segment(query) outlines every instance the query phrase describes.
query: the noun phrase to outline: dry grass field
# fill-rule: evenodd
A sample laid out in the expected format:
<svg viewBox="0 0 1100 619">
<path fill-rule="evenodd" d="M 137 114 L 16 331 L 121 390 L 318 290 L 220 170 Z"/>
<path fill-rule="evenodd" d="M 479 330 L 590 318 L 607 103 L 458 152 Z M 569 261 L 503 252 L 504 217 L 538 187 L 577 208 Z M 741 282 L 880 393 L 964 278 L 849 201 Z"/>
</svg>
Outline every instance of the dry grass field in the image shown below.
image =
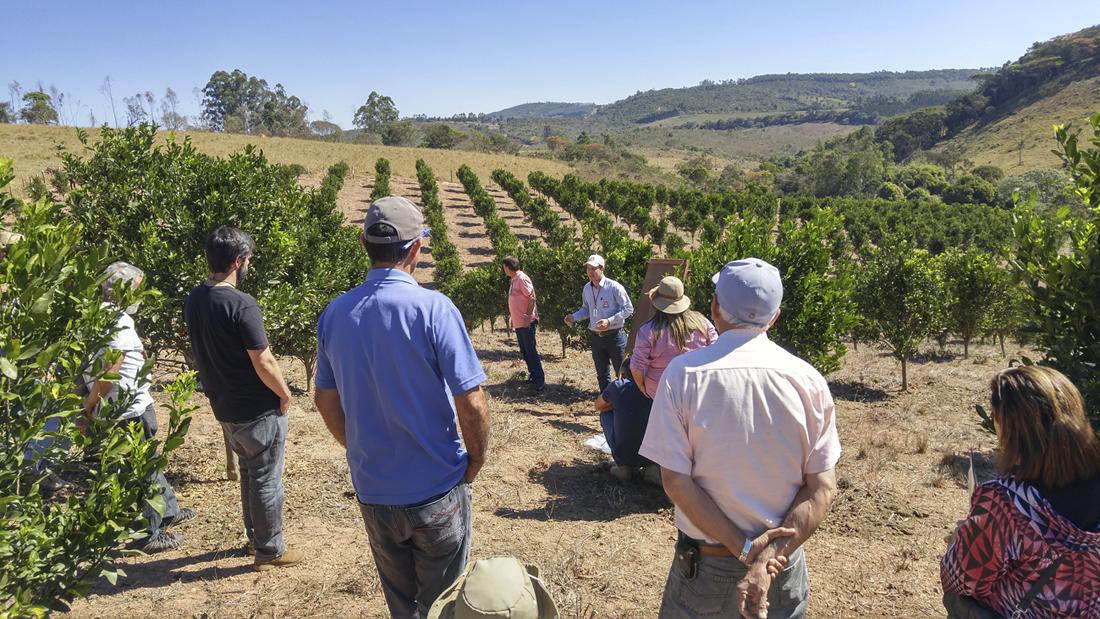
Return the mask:
<svg viewBox="0 0 1100 619">
<path fill-rule="evenodd" d="M 969 360 L 956 356 L 958 345 L 941 356 L 930 347 L 910 368 L 912 391 L 899 394 L 899 368 L 886 353 L 866 346 L 848 354 L 841 369 L 828 377 L 836 402 L 844 454 L 838 466 L 840 493 L 821 529 L 807 544 L 812 594 L 810 615 L 816 617 L 943 617 L 937 564 L 944 548 L 942 538 L 966 512 L 965 454 L 974 450 L 980 462 L 988 462 L 994 440 L 978 428 L 972 405 L 986 401 L 986 380 L 1006 362 L 993 347 L 973 346 Z M 488 377 L 493 436 L 487 464 L 474 485 L 474 559 L 507 553 L 539 565 L 565 618 L 654 617 L 671 559 L 675 534 L 671 504 L 658 487 L 619 483 L 608 476 L 609 457 L 582 447 L 582 441 L 600 431 L 592 405 L 597 389 L 588 353 L 571 349 L 562 358 L 555 334 L 539 335 L 549 387 L 537 396 L 523 386 L 523 363 L 512 335 L 486 327 L 471 334 Z M 103 581 L 73 607 L 72 617 L 190 616 L 197 617 L 381 617 L 387 614 L 341 448 L 330 438 L 312 404 L 299 363 L 282 360 L 293 389 L 301 390 L 292 407 L 286 471 L 286 532 L 288 543 L 307 551 L 304 565 L 258 574 L 239 550 L 243 542 L 237 484 L 226 480 L 220 431 L 202 394 L 194 395 L 197 410 L 186 444 L 173 455 L 168 472 L 183 505 L 197 507 L 200 517 L 181 527 L 187 543 L 181 550 L 122 561 L 128 575 L 115 587 Z M 483 225 L 456 184 L 442 183 L 441 190 L 452 235 L 468 268 L 489 259 Z M 352 176 L 339 198 L 350 222 L 361 221 L 371 186 L 364 178 Z M 498 197 L 500 210 L 521 236 L 535 233 L 518 221 L 518 211 Z M 415 184 L 407 178 L 393 178 L 394 191 L 416 198 Z M 431 284 L 430 255 L 414 273 L 423 284 Z"/>
<path fill-rule="evenodd" d="M 698 154 L 704 152 L 723 159 L 750 159 L 761 160 L 777 154 L 791 154 L 810 149 L 831 138 L 847 134 L 859 128 L 854 126 L 831 123 L 804 123 L 797 125 L 781 125 L 763 128 L 739 129 L 724 131 L 697 129 L 673 129 L 658 127 L 647 127 L 635 129 L 624 134 L 621 140 L 631 148 L 654 148 Z"/>
<path fill-rule="evenodd" d="M 373 177 L 375 161 L 381 156 L 390 159 L 393 174 L 415 177 L 415 159 L 422 158 L 433 168 L 438 178 L 448 181 L 459 166 L 465 163 L 486 179 L 494 168 L 504 168 L 521 177 L 536 169 L 558 177 L 568 172 L 570 167 L 563 163 L 544 159 L 461 151 L 326 142 L 314 140 L 203 132 L 179 132 L 176 139 L 190 138 L 198 151 L 224 157 L 251 144 L 261 149 L 270 161 L 282 164 L 300 164 L 313 174 L 323 173 L 327 167 L 341 160 L 346 161 L 354 173 Z M 0 156 L 15 159 L 16 180 L 14 186 L 18 192 L 29 177 L 59 164 L 58 145 L 70 150 L 80 149 L 76 128 L 67 127 L 0 124 Z M 93 142 L 99 130 L 88 130 Z M 167 138 L 168 132 L 161 132 Z"/>
<path fill-rule="evenodd" d="M 1052 127 L 1056 124 L 1073 124 L 1076 128 L 1088 127 L 1088 117 L 1100 110 L 1100 77 L 1072 82 L 1066 87 L 1043 93 L 1043 97 L 1014 111 L 1011 115 L 985 125 L 972 126 L 938 148 L 960 143 L 964 148 L 965 156 L 977 165 L 996 165 L 1010 175 L 1037 168 L 1061 168 L 1061 161 L 1051 150 L 1057 147 Z"/>
</svg>

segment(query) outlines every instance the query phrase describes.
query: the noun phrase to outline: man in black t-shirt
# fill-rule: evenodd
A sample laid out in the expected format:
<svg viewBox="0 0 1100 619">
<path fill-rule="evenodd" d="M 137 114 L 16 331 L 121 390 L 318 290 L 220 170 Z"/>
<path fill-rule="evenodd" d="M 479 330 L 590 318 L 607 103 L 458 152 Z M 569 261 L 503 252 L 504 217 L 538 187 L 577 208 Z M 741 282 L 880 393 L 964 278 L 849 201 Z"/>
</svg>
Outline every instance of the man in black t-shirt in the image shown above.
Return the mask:
<svg viewBox="0 0 1100 619">
<path fill-rule="evenodd" d="M 238 456 L 243 516 L 250 554 L 255 553 L 254 568 L 259 571 L 299 563 L 305 557 L 301 551 L 286 548 L 282 537 L 282 517 L 284 494 L 282 479 L 287 429 L 287 416 L 291 395 L 275 358 L 269 348 L 261 313 L 255 299 L 236 287 L 246 279 L 255 243 L 249 234 L 239 229 L 222 225 L 211 235 L 205 246 L 210 278 L 192 290 L 185 303 L 185 317 L 196 367 L 216 418 L 220 423 L 227 443 Z"/>
</svg>

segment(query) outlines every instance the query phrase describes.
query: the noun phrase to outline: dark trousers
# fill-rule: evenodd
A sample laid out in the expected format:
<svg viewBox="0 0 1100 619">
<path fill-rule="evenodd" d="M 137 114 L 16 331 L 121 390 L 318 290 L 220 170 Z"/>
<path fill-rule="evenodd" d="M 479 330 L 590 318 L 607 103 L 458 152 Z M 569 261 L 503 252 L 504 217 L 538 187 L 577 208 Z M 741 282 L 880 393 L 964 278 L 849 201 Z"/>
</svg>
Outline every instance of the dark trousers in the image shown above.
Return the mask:
<svg viewBox="0 0 1100 619">
<path fill-rule="evenodd" d="M 640 467 L 647 466 L 654 463 L 639 454 L 641 440 L 644 436 L 651 410 L 647 409 L 635 411 L 626 409 L 612 410 L 601 412 L 599 420 L 614 461 L 617 465 Z"/>
<path fill-rule="evenodd" d="M 283 538 L 283 517 L 284 487 L 282 479 L 285 461 L 285 442 L 289 422 L 285 415 L 269 414 L 251 421 L 240 423 L 220 422 L 226 440 L 237 456 L 238 461 L 243 522 L 248 539 L 255 549 L 257 558 L 269 559 L 281 556 L 285 549 Z"/>
<path fill-rule="evenodd" d="M 528 372 L 529 380 L 535 387 L 542 387 L 545 383 L 545 378 L 539 354 L 537 350 L 536 333 L 538 323 L 535 321 L 528 327 L 515 329 L 516 334 L 521 354 L 526 364 Z"/>
<path fill-rule="evenodd" d="M 472 530 L 472 514 L 470 485 L 463 482 L 442 496 L 421 504 L 412 506 L 359 504 L 390 616 L 396 619 L 423 619 L 436 599 L 460 577 L 467 561 Z"/>
<path fill-rule="evenodd" d="M 608 331 L 601 335 L 594 331 L 589 331 L 592 355 L 601 394 L 609 383 L 611 372 L 618 376 L 624 358 L 627 341 L 627 335 L 622 329 Z"/>
<path fill-rule="evenodd" d="M 146 482 L 157 487 L 164 500 L 165 511 L 163 515 L 146 502 L 143 508 L 143 516 L 148 522 L 148 535 L 154 535 L 160 530 L 165 519 L 171 520 L 177 516 L 179 511 L 177 500 L 172 487 L 165 477 L 163 471 L 159 471 L 147 478 Z M 141 424 L 144 438 L 149 441 L 154 438 L 158 429 L 155 407 L 151 405 L 146 408 L 141 417 L 132 419 L 132 422 Z"/>
</svg>

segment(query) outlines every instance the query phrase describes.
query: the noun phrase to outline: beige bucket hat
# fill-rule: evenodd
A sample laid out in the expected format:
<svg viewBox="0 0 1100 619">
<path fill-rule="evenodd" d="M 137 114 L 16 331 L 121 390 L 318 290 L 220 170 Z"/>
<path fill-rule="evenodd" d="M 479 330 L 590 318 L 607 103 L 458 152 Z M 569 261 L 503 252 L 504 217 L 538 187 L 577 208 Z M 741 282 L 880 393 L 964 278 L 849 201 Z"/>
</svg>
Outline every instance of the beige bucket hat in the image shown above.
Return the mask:
<svg viewBox="0 0 1100 619">
<path fill-rule="evenodd" d="M 649 291 L 648 295 L 654 307 L 658 310 L 667 314 L 681 314 L 691 306 L 691 299 L 685 295 L 683 282 L 676 276 L 666 276 L 660 280 L 658 286 Z"/>
<path fill-rule="evenodd" d="M 489 617 L 504 619 L 557 619 L 559 615 L 556 606 L 542 582 L 538 577 L 538 570 L 533 566 L 524 566 L 517 558 L 505 556 L 473 561 L 454 584 L 442 593 L 432 606 L 428 614 L 428 619 L 471 619 Z"/>
</svg>

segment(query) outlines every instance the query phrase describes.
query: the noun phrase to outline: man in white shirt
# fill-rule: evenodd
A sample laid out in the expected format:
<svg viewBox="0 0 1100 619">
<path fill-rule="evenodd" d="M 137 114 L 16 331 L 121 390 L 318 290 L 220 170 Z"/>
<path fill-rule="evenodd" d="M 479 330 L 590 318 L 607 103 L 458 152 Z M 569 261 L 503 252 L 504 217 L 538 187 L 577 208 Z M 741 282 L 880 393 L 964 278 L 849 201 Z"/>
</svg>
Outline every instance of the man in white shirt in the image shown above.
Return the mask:
<svg viewBox="0 0 1100 619">
<path fill-rule="evenodd" d="M 614 371 L 618 378 L 627 343 L 627 334 L 623 329 L 625 320 L 633 314 L 634 308 L 623 286 L 604 275 L 605 262 L 601 256 L 593 254 L 586 260 L 586 270 L 589 280 L 582 290 L 582 307 L 574 313 L 565 316 L 565 323 L 571 327 L 577 321 L 588 319 L 590 342 L 600 393 L 605 390 L 610 381 L 610 371 Z"/>
<path fill-rule="evenodd" d="M 667 579 L 660 617 L 685 617 L 709 614 L 784 617 L 803 617 L 808 601 L 808 580 L 801 546 L 822 521 L 836 493 L 835 465 L 841 452 L 835 421 L 835 409 L 826 381 L 815 369 L 770 341 L 765 333 L 778 318 L 783 289 L 778 270 L 764 261 L 752 258 L 727 263 L 713 279 L 716 285 L 710 313 L 720 334 L 716 344 L 674 358 L 661 378 L 640 454 L 661 465 L 664 488 L 676 507 L 676 522 L 679 532 L 675 559 Z M 775 559 L 772 566 L 786 566 L 773 578 L 768 571 L 768 561 Z"/>
<path fill-rule="evenodd" d="M 140 303 L 123 308 L 118 306 L 119 293 L 126 288 L 138 288 L 144 280 L 144 271 L 120 260 L 111 264 L 105 270 L 106 278 L 102 285 L 103 302 L 116 310 L 116 322 L 108 348 L 119 355 L 110 367 L 98 367 L 104 373 L 88 377 L 88 392 L 84 399 L 84 414 L 89 419 L 96 415 L 102 401 L 127 403 L 127 407 L 118 417 L 119 423 L 127 422 L 141 425 L 145 440 L 153 440 L 158 429 L 156 413 L 148 378 L 142 374 L 146 359 L 143 343 L 136 330 L 132 315 L 138 311 Z M 148 553 L 177 549 L 183 542 L 183 536 L 167 529 L 193 519 L 197 512 L 192 508 L 180 508 L 174 490 L 162 471 L 156 471 L 146 480 L 157 487 L 164 503 L 164 511 L 162 515 L 148 503 L 144 506 L 143 515 L 148 521 L 148 535 L 135 545 Z M 106 380 L 106 373 L 117 373 L 117 380 Z"/>
</svg>

